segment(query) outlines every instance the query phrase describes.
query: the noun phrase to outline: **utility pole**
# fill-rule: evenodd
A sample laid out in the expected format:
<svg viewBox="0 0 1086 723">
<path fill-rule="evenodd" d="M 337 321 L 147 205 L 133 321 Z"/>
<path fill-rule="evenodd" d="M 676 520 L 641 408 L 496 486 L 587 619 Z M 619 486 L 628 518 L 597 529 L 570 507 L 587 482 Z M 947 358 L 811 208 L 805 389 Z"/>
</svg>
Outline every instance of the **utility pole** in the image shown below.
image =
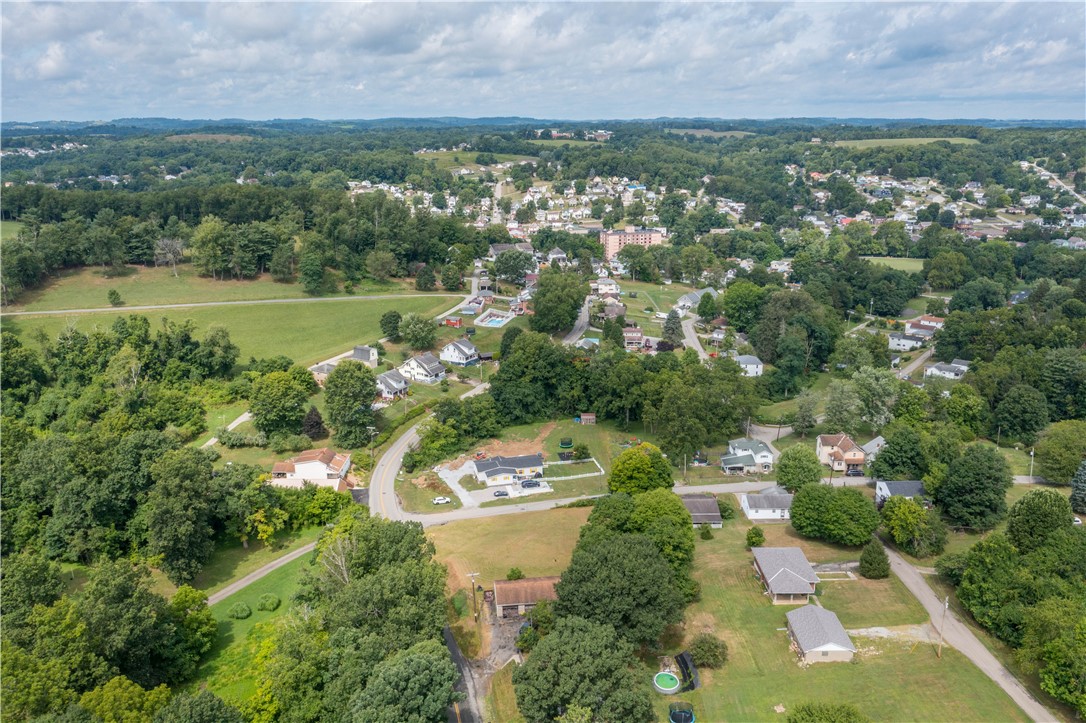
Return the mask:
<svg viewBox="0 0 1086 723">
<path fill-rule="evenodd" d="M 467 573 L 467 576 L 471 579 L 471 583 L 473 599 L 474 620 L 477 621 L 478 619 L 477 597 L 476 590 L 476 578 L 481 574 L 479 572 Z"/>
<path fill-rule="evenodd" d="M 937 652 L 937 657 L 941 659 L 941 655 L 944 639 L 944 633 L 946 616 L 949 606 L 949 596 L 946 596 L 944 602 L 944 611 L 940 627 L 940 635 L 939 644 Z"/>
<path fill-rule="evenodd" d="M 1035 448 L 1031 447 L 1030 456 L 1030 484 L 1034 484 L 1033 469 L 1034 462 Z"/>
</svg>

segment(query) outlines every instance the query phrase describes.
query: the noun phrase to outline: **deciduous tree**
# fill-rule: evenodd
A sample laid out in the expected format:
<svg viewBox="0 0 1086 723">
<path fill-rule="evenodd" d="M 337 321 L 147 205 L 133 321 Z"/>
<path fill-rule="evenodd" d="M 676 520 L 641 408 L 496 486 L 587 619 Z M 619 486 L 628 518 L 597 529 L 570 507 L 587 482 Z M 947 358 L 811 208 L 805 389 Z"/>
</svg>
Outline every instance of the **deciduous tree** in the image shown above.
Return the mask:
<svg viewBox="0 0 1086 723">
<path fill-rule="evenodd" d="M 979 443 L 967 447 L 963 454 L 950 465 L 947 478 L 935 492 L 935 498 L 947 519 L 953 525 L 980 530 L 992 529 L 1007 513 L 1005 496 L 1012 483 L 1010 471 L 1005 460 L 992 445 Z"/>
<path fill-rule="evenodd" d="M 411 348 L 418 351 L 431 348 L 434 344 L 436 339 L 436 325 L 432 320 L 415 313 L 409 313 L 402 318 L 399 324 L 399 333 Z"/>
<path fill-rule="evenodd" d="M 334 440 L 336 444 L 350 448 L 360 447 L 370 440 L 370 434 L 367 428 L 374 424 L 374 413 L 371 405 L 376 395 L 376 384 L 374 374 L 369 368 L 357 361 L 345 360 L 336 365 L 325 381 L 325 399 L 330 422 L 334 431 Z"/>
<path fill-rule="evenodd" d="M 1054 489 L 1035 489 L 1030 491 L 1013 505 L 1008 516 L 1007 536 L 1021 554 L 1026 554 L 1044 545 L 1049 537 L 1061 529 L 1070 530 L 1072 526 L 1072 511 L 1068 499 Z"/>
<path fill-rule="evenodd" d="M 642 443 L 624 451 L 613 461 L 608 483 L 611 492 L 624 492 L 630 495 L 658 488 L 671 488 L 674 483 L 670 466 L 658 448 L 648 443 Z"/>
<path fill-rule="evenodd" d="M 1074 420 L 1067 420 L 1053 424 L 1042 432 L 1037 443 L 1035 453 L 1035 463 L 1039 474 L 1052 483 L 1063 485 L 1069 484 L 1086 456 L 1086 421 Z"/>
<path fill-rule="evenodd" d="M 812 449 L 803 445 L 796 445 L 785 450 L 781 455 L 777 463 L 777 480 L 780 485 L 792 492 L 807 484 L 816 484 L 821 481 L 823 470 L 816 454 Z"/>
</svg>

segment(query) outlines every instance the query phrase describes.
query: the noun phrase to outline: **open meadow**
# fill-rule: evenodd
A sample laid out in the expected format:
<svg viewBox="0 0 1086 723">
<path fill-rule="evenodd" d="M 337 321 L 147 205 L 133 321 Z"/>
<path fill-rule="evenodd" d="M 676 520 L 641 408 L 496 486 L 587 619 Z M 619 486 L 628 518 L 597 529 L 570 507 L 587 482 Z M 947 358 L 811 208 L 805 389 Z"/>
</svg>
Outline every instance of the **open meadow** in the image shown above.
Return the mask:
<svg viewBox="0 0 1086 723">
<path fill-rule="evenodd" d="M 70 325 L 84 332 L 109 326 L 119 317 L 134 313 L 147 316 L 155 329 L 163 317 L 178 322 L 193 320 L 197 336 L 202 336 L 213 324 L 225 327 L 240 350 L 240 362 L 245 363 L 250 356 L 260 358 L 283 354 L 304 365 L 310 365 L 349 350 L 354 345 L 374 342 L 382 336 L 379 323 L 381 315 L 390 310 L 419 313 L 431 317 L 453 306 L 458 299 L 441 296 L 377 299 L 352 298 L 310 302 L 218 306 L 136 311 L 127 311 L 122 308 L 114 311 L 67 315 L 4 317 L 2 323 L 4 330 L 11 331 L 27 341 L 38 328 L 52 339 Z"/>
<path fill-rule="evenodd" d="M 200 276 L 190 264 L 180 264 L 177 269 L 177 276 L 167 267 L 125 266 L 122 274 L 106 276 L 99 267 L 87 267 L 62 271 L 58 276 L 45 282 L 41 287 L 23 292 L 17 303 L 5 307 L 5 312 L 27 312 L 78 309 L 111 309 L 107 296 L 110 289 L 117 290 L 126 306 L 131 306 L 310 298 L 299 283 L 277 283 L 267 274 L 248 280 L 218 280 Z M 383 283 L 368 279 L 355 284 L 355 295 L 374 295 L 419 294 L 408 280 L 391 280 Z"/>
<path fill-rule="evenodd" d="M 913 273 L 920 273 L 923 269 L 923 259 L 916 258 L 898 257 L 864 256 L 863 258 L 872 263 L 882 265 L 897 270 Z"/>
<path fill-rule="evenodd" d="M 719 131 L 707 129 L 675 128 L 669 128 L 666 132 L 681 135 L 688 135 L 711 137 L 739 138 L 756 135 L 755 133 L 746 131 Z"/>
<path fill-rule="evenodd" d="M 482 166 L 475 162 L 478 152 L 465 150 L 466 151 L 435 151 L 416 154 L 418 158 L 428 161 L 434 161 L 438 170 L 449 170 L 463 168 L 478 171 Z M 528 161 L 538 161 L 535 157 L 519 155 L 497 153 L 493 155 L 498 163 Z"/>
<path fill-rule="evenodd" d="M 19 221 L 6 221 L 0 221 L 0 240 L 6 240 L 16 238 L 22 225 Z"/>
</svg>

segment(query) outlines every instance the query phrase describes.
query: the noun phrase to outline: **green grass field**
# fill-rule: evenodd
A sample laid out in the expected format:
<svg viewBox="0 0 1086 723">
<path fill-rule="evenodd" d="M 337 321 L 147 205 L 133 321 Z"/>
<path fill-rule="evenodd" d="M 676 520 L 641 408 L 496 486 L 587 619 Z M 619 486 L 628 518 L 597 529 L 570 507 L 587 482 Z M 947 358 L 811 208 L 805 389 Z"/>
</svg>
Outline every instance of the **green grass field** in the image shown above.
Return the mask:
<svg viewBox="0 0 1086 723">
<path fill-rule="evenodd" d="M 778 420 L 785 415 L 794 414 L 797 408 L 796 397 L 778 402 L 764 405 L 758 409 L 758 418 L 768 423 Z M 814 376 L 814 382 L 806 389 L 819 397 L 816 407 L 816 413 L 821 414 L 825 408 L 825 393 L 834 377 L 831 373 L 817 372 Z"/>
<path fill-rule="evenodd" d="M 17 221 L 0 221 L 0 240 L 6 240 L 15 238 L 17 236 L 22 224 Z"/>
<path fill-rule="evenodd" d="M 774 606 L 767 601 L 751 569 L 750 554 L 744 547 L 745 523 L 729 523 L 710 541 L 697 541 L 695 576 L 702 584 L 701 599 L 687 610 L 684 632 L 687 636 L 706 630 L 724 638 L 729 646 L 729 660 L 723 669 L 701 671 L 702 689 L 678 697 L 692 703 L 699 720 L 782 721 L 774 706 L 783 705 L 786 710 L 807 701 L 851 702 L 873 720 L 1026 721 L 1012 701 L 991 681 L 955 650 L 945 650 L 941 661 L 929 645 L 914 646 L 911 641 L 855 639 L 861 651 L 857 664 L 828 664 L 799 668 L 784 631 L 786 606 Z M 840 609 L 845 619 L 868 624 L 888 625 L 923 619 L 915 601 L 889 579 L 855 584 L 845 581 L 822 584 L 832 590 L 822 600 L 827 609 Z M 812 562 L 832 561 L 835 550 L 820 551 L 816 542 L 807 549 Z M 654 695 L 654 703 L 662 719 L 672 698 Z"/>
<path fill-rule="evenodd" d="M 474 161 L 478 154 L 474 151 L 437 151 L 417 154 L 420 159 L 436 161 L 437 170 L 447 170 L 461 168 L 466 168 L 477 171 L 481 166 Z M 538 161 L 535 157 L 501 153 L 494 155 L 498 163 L 511 162 L 518 162 L 523 160 Z"/>
<path fill-rule="evenodd" d="M 590 512 L 591 508 L 563 508 L 558 509 L 481 519 L 459 521 L 427 529 L 427 535 L 434 543 L 436 550 L 435 559 L 449 567 L 449 592 L 471 587 L 467 572 L 480 572 L 477 583 L 489 590 L 495 580 L 504 580 L 510 568 L 519 567 L 527 577 L 559 575 L 567 566 L 582 527 Z"/>
<path fill-rule="evenodd" d="M 923 269 L 923 259 L 900 257 L 884 257 L 866 256 L 861 257 L 873 263 L 889 267 L 893 269 L 909 272 L 921 272 Z"/>
<path fill-rule="evenodd" d="M 959 137 L 913 137 L 909 138 L 895 138 L 852 140 L 836 141 L 835 145 L 842 147 L 859 148 L 910 146 L 928 144 L 943 141 L 953 144 L 961 144 L 966 145 L 979 143 L 976 139 Z"/>
<path fill-rule="evenodd" d="M 191 585 L 209 594 L 216 592 L 229 584 L 253 572 L 288 553 L 316 540 L 324 530 L 324 527 L 316 526 L 295 531 L 284 531 L 275 536 L 270 546 L 253 539 L 246 550 L 239 541 L 230 540 L 218 545 L 209 562 L 197 576 Z"/>
<path fill-rule="evenodd" d="M 163 317 L 176 321 L 193 320 L 198 335 L 202 336 L 211 325 L 225 326 L 238 346 L 243 364 L 251 355 L 258 358 L 284 354 L 301 364 L 309 365 L 346 351 L 356 344 L 373 343 L 381 336 L 379 320 L 383 313 L 394 309 L 402 313 L 415 312 L 428 316 L 433 316 L 451 307 L 457 301 L 451 297 L 432 297 L 376 300 L 354 299 L 309 303 L 187 308 L 130 312 L 122 310 L 65 316 L 4 317 L 3 328 L 27 339 L 36 328 L 55 338 L 69 323 L 84 332 L 110 326 L 118 316 L 136 313 L 150 317 L 153 329 Z"/>
<path fill-rule="evenodd" d="M 530 143 L 546 147 L 561 147 L 565 145 L 576 146 L 585 146 L 599 143 L 598 141 L 581 139 L 534 139 L 529 141 Z"/>
<path fill-rule="evenodd" d="M 240 704 L 255 693 L 256 678 L 255 659 L 261 644 L 272 632 L 275 620 L 285 614 L 290 606 L 290 599 L 297 587 L 302 571 L 309 563 L 309 556 L 304 556 L 287 564 L 235 594 L 212 606 L 211 610 L 219 624 L 218 634 L 210 652 L 197 671 L 196 681 L 189 686 L 194 690 L 205 688 L 235 704 Z M 257 611 L 257 605 L 261 594 L 272 593 L 280 597 L 281 603 L 276 611 Z M 245 602 L 254 611 L 249 618 L 241 620 L 232 619 L 228 615 L 229 608 L 236 602 Z"/>
<path fill-rule="evenodd" d="M 127 266 L 125 275 L 109 278 L 100 269 L 91 267 L 65 271 L 39 288 L 24 292 L 17 303 L 9 306 L 5 311 L 22 312 L 93 308 L 111 309 L 106 297 L 109 289 L 116 289 L 127 306 L 280 299 L 296 299 L 309 298 L 299 283 L 275 283 L 268 274 L 252 280 L 216 280 L 198 275 L 191 265 L 181 264 L 176 278 L 167 267 L 154 268 Z M 403 280 L 384 282 L 365 280 L 355 285 L 355 295 L 418 293 L 410 282 Z"/>
</svg>

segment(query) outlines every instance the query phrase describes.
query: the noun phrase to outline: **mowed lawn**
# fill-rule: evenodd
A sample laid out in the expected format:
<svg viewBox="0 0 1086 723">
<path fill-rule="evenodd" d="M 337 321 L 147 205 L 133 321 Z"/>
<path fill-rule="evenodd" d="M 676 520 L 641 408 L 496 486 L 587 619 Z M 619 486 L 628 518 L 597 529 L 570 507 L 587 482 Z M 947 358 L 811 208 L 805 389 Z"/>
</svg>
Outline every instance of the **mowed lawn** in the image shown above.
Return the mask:
<svg viewBox="0 0 1086 723">
<path fill-rule="evenodd" d="M 303 570 L 309 563 L 309 556 L 304 556 L 287 564 L 235 594 L 212 606 L 211 610 L 219 624 L 218 633 L 212 648 L 197 672 L 196 680 L 191 686 L 194 690 L 204 687 L 234 704 L 241 704 L 255 693 L 256 681 L 255 660 L 261 644 L 273 631 L 275 621 L 289 610 L 291 597 L 297 588 Z M 261 595 L 271 592 L 280 598 L 280 605 L 276 611 L 258 611 L 257 605 Z M 238 620 L 229 617 L 228 612 L 231 606 L 238 602 L 245 602 L 253 611 L 249 618 Z"/>
<path fill-rule="evenodd" d="M 842 147 L 860 148 L 906 146 L 923 145 L 943 141 L 953 144 L 969 145 L 979 143 L 976 139 L 960 137 L 909 137 L 907 138 L 894 138 L 851 140 L 836 141 L 834 145 Z"/>
<path fill-rule="evenodd" d="M 176 278 L 168 267 L 150 268 L 139 266 L 128 266 L 124 275 L 107 278 L 99 268 L 91 267 L 63 271 L 56 279 L 46 282 L 42 287 L 24 292 L 17 303 L 9 306 L 6 310 L 12 312 L 97 308 L 109 310 L 108 290 L 117 290 L 126 306 L 309 298 L 300 283 L 277 283 L 267 274 L 252 280 L 217 280 L 199 276 L 190 264 L 180 264 Z M 409 282 L 402 280 L 383 282 L 364 280 L 355 285 L 355 295 L 418 293 Z"/>
<path fill-rule="evenodd" d="M 197 336 L 201 338 L 212 325 L 224 326 L 240 350 L 240 362 L 245 363 L 250 356 L 261 358 L 283 354 L 302 364 L 309 365 L 347 351 L 356 344 L 372 343 L 382 336 L 379 323 L 380 318 L 386 311 L 414 312 L 433 317 L 456 304 L 456 298 L 436 296 L 395 299 L 350 299 L 305 303 L 287 303 L 169 309 L 134 312 L 122 310 L 82 314 L 3 318 L 3 328 L 29 340 L 34 330 L 40 329 L 53 339 L 70 324 L 84 332 L 109 326 L 119 317 L 134 313 L 149 317 L 153 330 L 163 317 L 178 322 L 190 319 L 194 322 Z"/>
<path fill-rule="evenodd" d="M 744 548 L 745 523 L 730 523 L 710 541 L 697 540 L 695 575 L 702 585 L 701 599 L 688 608 L 684 628 L 688 637 L 706 629 L 728 641 L 730 659 L 722 669 L 701 671 L 702 689 L 677 697 L 691 702 L 699 720 L 781 721 L 773 706 L 783 705 L 787 711 L 806 701 L 851 702 L 873 720 L 916 721 L 1027 721 L 1016 705 L 969 661 L 951 648 L 939 660 L 932 646 L 905 640 L 853 639 L 861 651 L 858 664 L 824 664 L 802 669 L 789 647 L 785 614 L 790 607 L 770 605 L 753 573 L 750 552 Z M 822 600 L 827 609 L 839 609 L 847 623 L 892 624 L 923 619 L 913 599 L 891 580 L 854 583 L 842 581 L 822 584 L 831 590 Z M 808 548 L 812 562 L 832 561 L 837 552 L 819 553 L 814 542 Z M 663 720 L 669 703 L 678 698 L 653 696 L 657 712 Z"/>
<path fill-rule="evenodd" d="M 470 590 L 469 572 L 479 572 L 477 583 L 485 589 L 492 589 L 494 580 L 504 580 L 511 567 L 519 567 L 526 577 L 561 575 L 568 564 L 581 529 L 592 508 L 560 508 L 550 510 L 455 522 L 427 529 L 426 533 L 436 547 L 435 559 L 449 568 L 448 586 L 451 593 L 463 588 Z"/>
<path fill-rule="evenodd" d="M 861 257 L 873 263 L 889 267 L 893 269 L 908 272 L 921 272 L 923 269 L 923 259 L 902 257 L 888 257 L 866 256 Z"/>
<path fill-rule="evenodd" d="M 0 221 L 0 240 L 6 240 L 15 238 L 17 236 L 22 225 L 21 222 L 15 221 Z"/>
</svg>

